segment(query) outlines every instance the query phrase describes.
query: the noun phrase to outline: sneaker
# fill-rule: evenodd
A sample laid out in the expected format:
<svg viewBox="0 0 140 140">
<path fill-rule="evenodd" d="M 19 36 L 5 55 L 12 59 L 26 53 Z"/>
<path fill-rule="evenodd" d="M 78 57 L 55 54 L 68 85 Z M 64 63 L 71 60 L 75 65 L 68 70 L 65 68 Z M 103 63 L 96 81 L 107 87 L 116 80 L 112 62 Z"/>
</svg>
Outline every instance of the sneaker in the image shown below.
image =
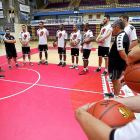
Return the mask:
<svg viewBox="0 0 140 140">
<path fill-rule="evenodd" d="M 69 66 L 69 69 L 74 69 L 75 67 L 73 64 L 70 68 Z"/>
<path fill-rule="evenodd" d="M 9 67 L 10 71 L 12 68 L 10 65 Z"/>
<path fill-rule="evenodd" d="M 63 67 L 67 66 L 66 65 L 65 61 L 62 66 Z"/>
<path fill-rule="evenodd" d="M 108 82 L 110 82 L 113 81 L 109 78 L 105 80 Z"/>
<path fill-rule="evenodd" d="M 45 64 L 48 65 L 48 61 L 46 61 Z"/>
<path fill-rule="evenodd" d="M 87 68 L 86 72 L 89 73 L 89 70 Z"/>
<path fill-rule="evenodd" d="M 63 65 L 62 64 L 62 62 L 60 62 L 57 66 Z"/>
<path fill-rule="evenodd" d="M 25 66 L 26 64 L 27 63 L 23 63 L 22 66 Z"/>
<path fill-rule="evenodd" d="M 4 78 L 5 76 L 4 75 L 0 75 L 0 78 Z"/>
<path fill-rule="evenodd" d="M 29 65 L 33 66 L 33 63 L 31 62 L 29 62 Z"/>
<path fill-rule="evenodd" d="M 14 66 L 19 67 L 21 67 L 17 64 Z"/>
<path fill-rule="evenodd" d="M 75 69 L 78 70 L 78 66 L 75 66 Z"/>
<path fill-rule="evenodd" d="M 79 75 L 86 75 L 87 73 L 87 71 L 84 71 L 84 70 L 80 72 Z"/>
<path fill-rule="evenodd" d="M 105 71 L 100 75 L 104 76 L 107 75 L 107 72 Z"/>
<path fill-rule="evenodd" d="M 95 72 L 101 72 L 101 69 L 97 68 L 97 69 L 93 71 Z"/>
<path fill-rule="evenodd" d="M 41 65 L 41 61 L 39 61 L 38 65 Z"/>
<path fill-rule="evenodd" d="M 109 96 L 114 97 L 114 94 L 112 93 L 105 93 L 106 96 Z"/>
<path fill-rule="evenodd" d="M 0 68 L 0 72 L 4 72 L 5 71 Z"/>
</svg>

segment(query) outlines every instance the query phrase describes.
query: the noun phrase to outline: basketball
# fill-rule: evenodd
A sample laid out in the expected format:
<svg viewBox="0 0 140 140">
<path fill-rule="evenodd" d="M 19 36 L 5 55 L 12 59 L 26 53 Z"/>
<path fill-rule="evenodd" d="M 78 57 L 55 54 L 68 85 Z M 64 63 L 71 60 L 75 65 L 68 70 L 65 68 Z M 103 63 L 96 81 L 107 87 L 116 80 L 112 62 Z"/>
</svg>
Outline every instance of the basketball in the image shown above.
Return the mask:
<svg viewBox="0 0 140 140">
<path fill-rule="evenodd" d="M 84 41 L 90 40 L 89 39 L 89 38 L 85 38 Z M 89 42 L 85 44 L 90 44 L 90 42 Z"/>
<path fill-rule="evenodd" d="M 125 80 L 126 83 L 129 88 L 138 93 L 140 93 L 140 61 L 138 61 L 134 63 L 129 65 L 130 66 L 126 66 L 128 67 L 126 68 L 124 76 Z"/>
<path fill-rule="evenodd" d="M 28 46 L 24 44 L 27 42 L 26 41 L 22 41 L 22 43 L 24 46 Z"/>
<path fill-rule="evenodd" d="M 78 43 L 75 41 L 71 41 L 72 46 L 73 45 L 76 45 Z"/>
<path fill-rule="evenodd" d="M 54 47 L 58 47 L 58 42 L 56 42 L 58 41 L 54 42 Z"/>
<path fill-rule="evenodd" d="M 128 123 L 135 119 L 136 119 L 135 116 L 132 111 L 127 108 L 127 107 L 120 103 L 116 101 L 110 100 L 102 100 L 96 103 L 92 106 L 90 108 L 88 111 L 89 113 L 98 119 L 102 121 L 114 129 L 119 128 L 124 126 Z"/>
<path fill-rule="evenodd" d="M 41 62 L 43 64 L 45 64 L 45 59 L 42 59 Z"/>
<path fill-rule="evenodd" d="M 96 37 L 98 38 L 96 39 L 98 43 L 104 43 L 104 41 L 99 42 L 100 39 L 104 37 L 102 36 L 98 36 L 100 37 Z"/>
</svg>

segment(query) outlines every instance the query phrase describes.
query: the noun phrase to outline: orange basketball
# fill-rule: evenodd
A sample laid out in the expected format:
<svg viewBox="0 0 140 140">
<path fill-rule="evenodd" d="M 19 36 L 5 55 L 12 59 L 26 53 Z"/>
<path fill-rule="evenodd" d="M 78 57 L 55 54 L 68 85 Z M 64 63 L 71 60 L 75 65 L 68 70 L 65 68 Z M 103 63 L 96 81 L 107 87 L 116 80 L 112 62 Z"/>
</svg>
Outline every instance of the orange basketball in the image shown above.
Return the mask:
<svg viewBox="0 0 140 140">
<path fill-rule="evenodd" d="M 76 45 L 78 43 L 75 41 L 71 41 L 72 46 L 73 45 Z"/>
<path fill-rule="evenodd" d="M 23 46 L 28 46 L 24 44 L 27 42 L 26 41 L 22 41 Z"/>
<path fill-rule="evenodd" d="M 58 42 L 56 42 L 58 41 L 54 42 L 54 47 L 58 47 Z"/>
<path fill-rule="evenodd" d="M 134 113 L 133 115 L 132 111 L 127 108 L 127 107 L 120 103 L 116 101 L 110 100 L 103 100 L 101 101 L 100 101 L 96 103 L 92 106 L 91 107 L 88 111 L 88 112 L 98 119 L 102 121 L 114 129 L 119 128 L 126 125 L 128 123 L 135 119 L 136 119 Z"/>
<path fill-rule="evenodd" d="M 125 74 L 124 75 L 125 81 L 129 88 L 138 93 L 140 93 L 140 61 L 138 61 L 134 63 L 129 65 L 129 67 L 128 65 L 125 71 Z"/>
<path fill-rule="evenodd" d="M 45 64 L 46 60 L 45 62 L 45 59 L 42 59 L 41 62 L 43 64 Z"/>
</svg>

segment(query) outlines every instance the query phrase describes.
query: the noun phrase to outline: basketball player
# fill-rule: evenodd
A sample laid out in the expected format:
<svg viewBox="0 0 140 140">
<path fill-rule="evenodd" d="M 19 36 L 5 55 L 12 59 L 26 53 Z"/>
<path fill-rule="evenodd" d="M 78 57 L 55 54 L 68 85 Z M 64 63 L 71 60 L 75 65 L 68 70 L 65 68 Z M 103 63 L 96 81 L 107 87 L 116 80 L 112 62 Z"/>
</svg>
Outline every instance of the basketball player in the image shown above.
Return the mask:
<svg viewBox="0 0 140 140">
<path fill-rule="evenodd" d="M 42 55 L 42 51 L 46 52 L 45 53 L 45 57 L 46 61 L 45 59 L 45 64 L 48 65 L 48 60 L 47 62 L 48 56 L 47 52 L 48 48 L 47 43 L 49 39 L 49 33 L 47 29 L 45 28 L 44 27 L 44 23 L 41 21 L 40 20 L 39 27 L 40 27 L 37 31 L 38 38 L 39 40 L 38 49 L 40 53 L 39 54 L 40 60 L 38 64 L 39 65 L 41 65 Z"/>
<path fill-rule="evenodd" d="M 124 14 L 120 16 L 120 20 L 123 20 L 125 24 L 125 29 L 124 30 L 127 34 L 130 40 L 130 42 L 129 51 L 137 45 L 138 43 L 136 32 L 136 31 L 135 27 L 130 24 L 129 25 L 128 19 L 129 21 L 129 16 L 126 14 Z"/>
<path fill-rule="evenodd" d="M 60 26 L 60 30 L 57 31 L 56 36 L 56 41 L 55 39 L 54 44 L 57 40 L 58 42 L 58 52 L 60 60 L 60 63 L 57 65 L 59 66 L 63 65 L 61 66 L 64 67 L 66 66 L 66 47 L 67 37 L 67 33 L 64 29 L 64 25 L 62 23 Z M 64 62 L 62 64 L 62 55 L 63 57 Z"/>
<path fill-rule="evenodd" d="M 121 88 L 119 83 L 119 79 L 121 76 L 125 68 L 126 63 L 127 59 L 127 56 L 129 48 L 130 43 L 128 35 L 126 34 L 124 30 L 125 26 L 125 25 L 124 21 L 120 20 L 116 21 L 113 25 L 113 32 L 116 36 L 117 35 L 110 51 L 109 56 L 109 76 L 112 81 L 113 85 L 114 92 L 112 93 L 105 93 L 106 96 L 111 96 L 115 98 L 118 98 L 118 96 L 120 92 L 120 88 Z"/>
<path fill-rule="evenodd" d="M 81 52 L 83 52 L 83 56 L 82 59 L 83 57 L 84 70 L 79 73 L 79 75 L 84 75 L 88 73 L 89 72 L 88 69 L 88 62 L 89 64 L 88 58 L 89 58 L 92 46 L 93 37 L 93 33 L 92 32 L 89 28 L 89 24 L 87 22 L 84 26 L 84 30 L 85 32 L 83 38 L 84 36 L 84 40 L 81 44 L 82 48 L 81 47 Z"/>
<path fill-rule="evenodd" d="M 29 65 L 33 66 L 33 64 L 31 62 L 31 57 L 30 52 L 31 54 L 30 49 L 30 43 L 29 45 L 30 39 L 30 33 L 26 31 L 26 26 L 24 25 L 22 25 L 22 32 L 19 33 L 19 39 L 21 43 L 22 47 L 23 61 L 22 67 L 23 66 L 27 65 L 26 64 L 25 59 L 25 54 L 28 54 L 29 64 Z"/>
<path fill-rule="evenodd" d="M 70 69 L 74 69 L 74 67 L 77 71 L 78 69 L 78 64 L 79 50 L 80 46 L 81 36 L 80 32 L 78 30 L 78 25 L 74 25 L 73 28 L 73 32 L 71 33 L 70 40 L 71 51 L 72 61 L 72 67 L 71 65 Z M 74 64 L 74 55 L 76 58 L 76 67 Z M 71 43 L 74 41 L 76 41 L 76 44 Z"/>
<path fill-rule="evenodd" d="M 10 35 L 10 33 L 9 29 L 5 29 L 5 34 L 4 39 L 6 51 L 6 53 L 8 61 L 9 69 L 13 68 L 11 66 L 11 60 L 13 57 L 15 64 L 15 66 L 18 67 L 20 66 L 17 64 L 17 59 L 16 61 L 17 54 L 15 46 L 16 41 L 14 37 L 15 36 Z"/>
<path fill-rule="evenodd" d="M 129 123 L 125 126 L 121 128 L 115 129 L 113 129 L 101 121 L 97 119 L 88 113 L 87 112 L 91 105 L 87 104 L 77 109 L 75 113 L 75 116 L 77 120 L 86 134 L 89 140 L 139 140 L 140 138 L 140 118 L 137 119 Z M 137 96 L 122 98 L 113 99 L 123 104 L 133 112 L 138 113 L 140 113 L 140 95 L 138 96 Z M 138 60 L 140 60 L 140 48 L 133 50 L 128 54 L 128 59 L 127 63 L 129 64 L 134 62 Z M 126 84 L 124 82 L 123 76 L 120 81 L 120 84 L 122 85 Z"/>
<path fill-rule="evenodd" d="M 106 74 L 107 76 L 108 63 L 109 47 L 110 47 L 112 32 L 111 24 L 109 23 L 110 17 L 109 15 L 105 15 L 104 18 L 103 22 L 104 24 L 104 25 L 101 29 L 100 33 L 96 40 L 97 43 L 99 44 L 98 49 L 99 65 L 99 67 L 95 70 L 93 71 L 96 72 L 100 72 L 101 70 L 102 58 L 106 59 L 105 60 L 105 71 L 101 74 L 105 76 Z M 101 35 L 102 37 L 102 38 L 98 40 L 98 39 Z M 104 43 L 99 43 L 102 42 Z"/>
</svg>

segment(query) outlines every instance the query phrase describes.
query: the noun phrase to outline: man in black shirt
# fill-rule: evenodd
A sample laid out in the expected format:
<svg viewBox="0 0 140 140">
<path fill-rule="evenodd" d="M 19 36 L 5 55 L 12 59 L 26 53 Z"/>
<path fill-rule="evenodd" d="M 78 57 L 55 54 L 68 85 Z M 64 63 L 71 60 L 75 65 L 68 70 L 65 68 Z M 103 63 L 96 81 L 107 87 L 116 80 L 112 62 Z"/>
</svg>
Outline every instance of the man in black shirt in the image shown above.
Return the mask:
<svg viewBox="0 0 140 140">
<path fill-rule="evenodd" d="M 112 26 L 114 34 L 116 34 L 117 35 L 110 51 L 109 56 L 109 67 L 108 72 L 109 70 L 109 76 L 112 81 L 114 90 L 114 94 L 112 93 L 105 93 L 106 96 L 111 96 L 115 98 L 118 98 L 118 96 L 120 92 L 120 88 L 121 88 L 119 83 L 119 79 L 121 76 L 124 69 L 126 65 L 127 57 L 128 52 L 130 43 L 128 35 L 126 34 L 124 30 L 125 26 L 125 25 L 124 21 L 119 20 L 115 22 Z"/>
<path fill-rule="evenodd" d="M 10 33 L 9 29 L 5 29 L 6 36 L 5 34 L 4 38 L 5 46 L 7 58 L 8 59 L 9 69 L 11 69 L 11 61 L 12 57 L 13 57 L 15 64 L 16 67 L 20 67 L 19 66 L 17 63 L 17 59 L 16 61 L 17 54 L 16 50 L 15 45 L 14 43 L 16 43 L 16 41 L 14 37 L 15 36 L 10 35 Z"/>
</svg>

